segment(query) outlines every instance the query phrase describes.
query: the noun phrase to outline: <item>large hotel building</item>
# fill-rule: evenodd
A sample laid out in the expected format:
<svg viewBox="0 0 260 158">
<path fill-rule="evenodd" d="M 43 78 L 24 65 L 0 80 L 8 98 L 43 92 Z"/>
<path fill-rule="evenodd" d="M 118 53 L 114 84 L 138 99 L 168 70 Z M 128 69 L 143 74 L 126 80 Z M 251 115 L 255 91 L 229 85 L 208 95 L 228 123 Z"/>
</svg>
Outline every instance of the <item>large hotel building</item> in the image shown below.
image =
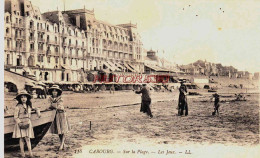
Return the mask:
<svg viewBox="0 0 260 158">
<path fill-rule="evenodd" d="M 4 38 L 5 46 L 4 50 L 5 64 L 5 69 L 21 74 L 34 76 L 36 80 L 48 82 L 66 82 L 70 81 L 75 82 L 87 82 L 88 74 L 99 73 L 101 72 L 110 74 L 115 73 L 129 72 L 144 73 L 144 64 L 143 60 L 144 56 L 141 39 L 137 31 L 137 26 L 130 23 L 117 25 L 113 25 L 95 18 L 94 10 L 81 9 L 64 11 L 56 11 L 41 13 L 38 7 L 32 5 L 31 1 L 25 0 L 5 0 L 5 12 L 4 16 L 5 20 L 4 31 L 5 29 Z"/>
</svg>

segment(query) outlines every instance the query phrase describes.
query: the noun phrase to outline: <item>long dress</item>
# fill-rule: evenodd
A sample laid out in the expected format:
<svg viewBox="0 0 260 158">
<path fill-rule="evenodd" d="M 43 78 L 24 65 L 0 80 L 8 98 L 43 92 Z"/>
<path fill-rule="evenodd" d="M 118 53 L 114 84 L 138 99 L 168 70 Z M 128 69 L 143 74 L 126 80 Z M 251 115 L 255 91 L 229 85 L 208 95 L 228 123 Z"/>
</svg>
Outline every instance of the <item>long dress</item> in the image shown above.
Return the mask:
<svg viewBox="0 0 260 158">
<path fill-rule="evenodd" d="M 63 105 L 63 101 L 61 97 L 60 96 L 56 98 L 51 97 L 49 98 L 50 108 L 55 109 L 56 109 L 56 113 L 55 118 L 50 128 L 50 132 L 53 134 L 66 134 L 70 129 L 70 127 L 67 115 Z"/>
<path fill-rule="evenodd" d="M 32 110 L 30 106 L 25 106 L 21 104 L 18 104 L 15 108 L 14 113 L 15 125 L 13 133 L 12 138 L 23 138 L 25 137 L 34 138 L 34 133 L 32 124 L 30 119 L 31 117 L 31 110 Z M 29 127 L 26 129 L 21 129 L 19 125 L 18 124 L 22 122 L 27 122 L 29 123 Z"/>
<path fill-rule="evenodd" d="M 140 91 L 136 91 L 136 94 L 141 94 L 142 92 L 142 100 L 141 105 L 140 112 L 146 113 L 150 116 L 152 117 L 153 116 L 150 108 L 151 100 L 150 94 L 149 90 L 145 87 L 143 87 Z"/>
<path fill-rule="evenodd" d="M 187 99 L 184 93 L 187 93 L 187 89 L 185 85 L 182 85 L 179 89 L 180 94 L 179 95 L 178 109 L 178 113 L 179 115 L 183 115 L 183 111 L 185 110 L 185 115 L 188 115 L 188 106 Z"/>
</svg>

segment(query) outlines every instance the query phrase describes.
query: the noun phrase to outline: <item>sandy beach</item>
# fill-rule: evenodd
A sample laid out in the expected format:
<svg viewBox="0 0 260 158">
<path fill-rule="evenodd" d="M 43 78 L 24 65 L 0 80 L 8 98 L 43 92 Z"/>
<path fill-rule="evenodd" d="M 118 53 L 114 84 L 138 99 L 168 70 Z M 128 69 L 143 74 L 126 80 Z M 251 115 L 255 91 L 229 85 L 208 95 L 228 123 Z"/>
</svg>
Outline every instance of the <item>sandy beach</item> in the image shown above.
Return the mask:
<svg viewBox="0 0 260 158">
<path fill-rule="evenodd" d="M 162 147 L 177 146 L 175 145 L 204 144 L 219 144 L 241 146 L 255 146 L 259 144 L 259 93 L 251 93 L 245 94 L 247 101 L 232 101 L 234 94 L 230 90 L 222 93 L 227 97 L 221 99 L 220 116 L 212 116 L 213 104 L 209 99 L 212 94 L 206 93 L 201 96 L 188 96 L 189 110 L 189 115 L 186 117 L 177 116 L 177 102 L 178 92 L 152 92 L 152 103 L 151 107 L 154 118 L 150 119 L 147 115 L 140 113 L 140 95 L 136 95 L 131 91 L 116 92 L 114 95 L 107 92 L 102 92 L 87 94 L 82 93 L 64 92 L 63 96 L 64 100 L 65 106 L 68 107 L 67 112 L 72 129 L 67 135 L 65 151 L 58 151 L 59 144 L 58 135 L 53 135 L 48 133 L 37 146 L 33 150 L 35 157 L 81 157 L 85 151 L 84 157 L 100 157 L 113 156 L 108 154 L 94 154 L 92 153 L 96 146 L 110 147 L 122 147 L 133 144 L 133 147 L 146 145 L 151 146 L 156 145 Z M 48 107 L 47 99 L 34 99 L 32 104 L 42 110 Z M 5 105 L 9 107 L 11 113 L 14 102 L 12 94 L 5 95 Z M 5 153 L 5 157 L 19 157 L 19 151 L 14 153 Z M 90 120 L 91 122 L 91 131 L 90 128 Z M 135 157 L 139 155 L 131 155 Z"/>
</svg>

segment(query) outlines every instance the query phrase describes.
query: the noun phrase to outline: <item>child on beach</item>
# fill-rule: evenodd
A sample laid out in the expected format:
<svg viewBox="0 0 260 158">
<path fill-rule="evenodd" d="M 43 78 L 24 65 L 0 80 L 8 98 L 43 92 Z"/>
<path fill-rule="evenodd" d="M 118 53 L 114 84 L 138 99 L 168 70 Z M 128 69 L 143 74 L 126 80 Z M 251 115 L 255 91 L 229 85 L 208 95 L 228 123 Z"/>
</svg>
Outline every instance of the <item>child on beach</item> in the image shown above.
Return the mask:
<svg viewBox="0 0 260 158">
<path fill-rule="evenodd" d="M 25 157 L 24 148 L 24 140 L 25 140 L 29 151 L 30 157 L 33 157 L 31 146 L 30 138 L 34 138 L 34 133 L 32 124 L 30 119 L 32 110 L 36 110 L 37 112 L 38 117 L 41 117 L 40 113 L 38 109 L 34 109 L 32 106 L 31 100 L 31 96 L 25 91 L 21 91 L 16 97 L 15 99 L 19 102 L 18 103 L 15 108 L 14 113 L 15 124 L 14 131 L 12 137 L 13 138 L 17 138 L 21 139 L 19 141 L 21 153 L 22 157 Z"/>
<path fill-rule="evenodd" d="M 59 150 L 63 150 L 65 145 L 65 135 L 70 129 L 70 128 L 67 116 L 66 117 L 66 112 L 63 105 L 63 101 L 61 97 L 62 91 L 59 87 L 58 85 L 53 85 L 48 91 L 51 96 L 50 95 L 49 101 L 50 105 L 50 109 L 56 109 L 56 115 L 53 123 L 52 124 L 50 128 L 51 133 L 56 134 L 58 134 L 60 139 L 61 144 L 60 145 Z"/>
</svg>

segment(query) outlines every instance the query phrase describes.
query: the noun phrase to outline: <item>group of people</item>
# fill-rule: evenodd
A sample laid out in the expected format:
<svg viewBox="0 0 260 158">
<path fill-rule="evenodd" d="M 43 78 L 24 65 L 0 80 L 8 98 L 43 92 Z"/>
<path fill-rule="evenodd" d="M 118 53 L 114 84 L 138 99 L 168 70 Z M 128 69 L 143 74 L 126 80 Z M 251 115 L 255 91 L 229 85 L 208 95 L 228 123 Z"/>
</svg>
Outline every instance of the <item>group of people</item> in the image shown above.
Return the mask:
<svg viewBox="0 0 260 158">
<path fill-rule="evenodd" d="M 184 83 L 184 81 L 182 81 L 180 86 L 179 89 L 178 107 L 178 115 L 180 116 L 184 115 L 187 116 L 188 114 L 188 104 L 187 97 L 188 93 L 187 88 Z M 150 91 L 149 93 L 149 88 L 147 88 L 146 84 L 143 84 L 143 88 L 139 91 L 135 91 L 136 94 L 142 94 L 142 99 L 140 112 L 147 113 L 147 115 L 151 118 L 153 117 L 150 106 L 151 102 Z M 216 92 L 213 96 L 214 100 L 214 110 L 212 113 L 212 115 L 219 114 L 219 110 L 220 104 L 219 105 L 220 100 L 219 97 L 220 97 Z M 184 112 L 185 110 L 185 114 Z"/>
<path fill-rule="evenodd" d="M 19 141 L 22 157 L 25 157 L 24 148 L 24 141 L 26 142 L 30 156 L 33 157 L 30 139 L 34 137 L 34 133 L 32 124 L 30 119 L 31 117 L 31 111 L 35 110 L 39 118 L 41 115 L 39 109 L 33 107 L 31 100 L 31 95 L 26 92 L 28 91 L 21 91 L 15 98 L 18 102 L 15 108 L 14 113 L 14 118 L 16 123 L 14 129 L 12 138 L 19 138 Z M 65 146 L 65 135 L 70 129 L 68 118 L 66 114 L 66 111 L 63 105 L 63 100 L 61 96 L 62 92 L 58 85 L 54 85 L 48 89 L 48 93 L 51 95 L 48 100 L 50 107 L 48 108 L 56 110 L 55 118 L 50 128 L 50 132 L 59 136 L 60 140 L 60 145 L 59 150 L 63 150 Z M 142 100 L 141 105 L 140 112 L 146 113 L 150 118 L 154 118 L 153 117 L 150 106 L 151 104 L 151 100 L 149 88 L 147 88 L 146 84 L 144 84 L 140 91 L 135 91 L 136 94 L 142 94 Z M 187 90 L 187 89 L 183 82 L 181 82 L 181 86 L 179 88 L 178 114 L 178 115 L 182 116 L 184 113 L 186 117 L 188 114 Z M 214 95 L 215 100 L 214 107 L 215 105 L 214 111 L 212 115 L 218 114 L 219 102 L 219 94 Z"/>
<path fill-rule="evenodd" d="M 33 155 L 31 147 L 31 143 L 30 138 L 34 138 L 34 134 L 33 127 L 31 121 L 31 112 L 35 110 L 39 118 L 41 115 L 39 109 L 32 106 L 31 97 L 31 95 L 24 90 L 19 93 L 15 98 L 18 102 L 15 108 L 14 112 L 14 116 L 15 124 L 13 133 L 12 137 L 15 138 L 19 138 L 19 143 L 22 157 L 25 157 L 24 146 L 24 141 L 26 142 L 28 149 L 30 158 L 34 156 Z M 62 92 L 58 85 L 53 85 L 48 91 L 51 96 L 50 96 L 48 101 L 49 101 L 50 106 L 48 107 L 51 109 L 55 109 L 56 113 L 55 118 L 50 128 L 50 132 L 59 136 L 60 140 L 60 145 L 59 150 L 60 150 L 64 149 L 65 143 L 65 134 L 70 130 L 70 126 L 68 121 L 68 117 L 66 115 L 66 111 L 64 108 L 63 104 L 63 100 L 61 96 Z"/>
</svg>

